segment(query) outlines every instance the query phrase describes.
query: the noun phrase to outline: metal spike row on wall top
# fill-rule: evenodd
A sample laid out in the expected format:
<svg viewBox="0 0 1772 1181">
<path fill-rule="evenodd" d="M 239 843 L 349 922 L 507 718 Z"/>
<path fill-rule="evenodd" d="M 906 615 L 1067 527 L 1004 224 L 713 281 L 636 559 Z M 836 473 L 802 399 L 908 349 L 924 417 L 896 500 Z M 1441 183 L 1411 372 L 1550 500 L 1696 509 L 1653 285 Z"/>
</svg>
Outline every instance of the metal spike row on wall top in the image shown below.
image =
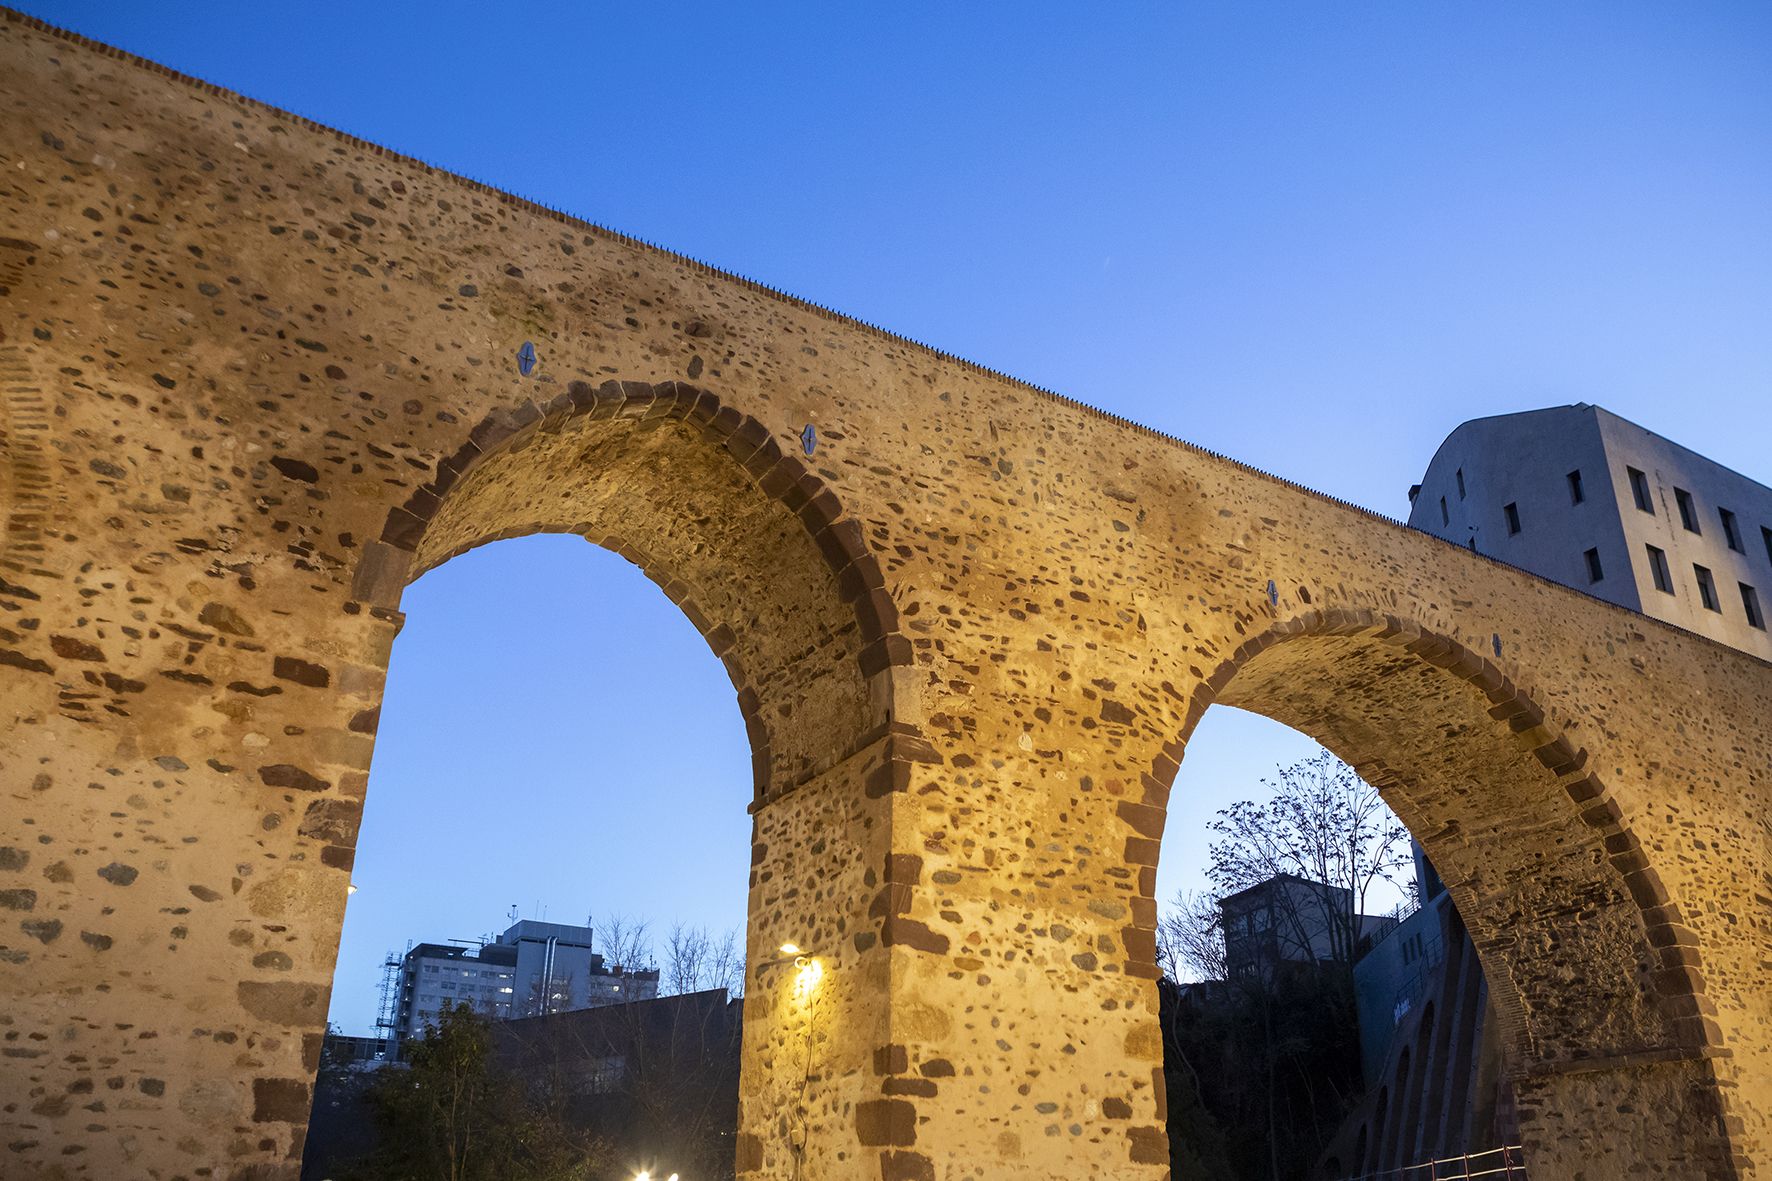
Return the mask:
<svg viewBox="0 0 1772 1181">
<path fill-rule="evenodd" d="M 527 377 L 535 368 L 538 363 L 538 356 L 533 342 L 525 340 L 516 355 L 517 364 L 520 375 Z"/>
</svg>

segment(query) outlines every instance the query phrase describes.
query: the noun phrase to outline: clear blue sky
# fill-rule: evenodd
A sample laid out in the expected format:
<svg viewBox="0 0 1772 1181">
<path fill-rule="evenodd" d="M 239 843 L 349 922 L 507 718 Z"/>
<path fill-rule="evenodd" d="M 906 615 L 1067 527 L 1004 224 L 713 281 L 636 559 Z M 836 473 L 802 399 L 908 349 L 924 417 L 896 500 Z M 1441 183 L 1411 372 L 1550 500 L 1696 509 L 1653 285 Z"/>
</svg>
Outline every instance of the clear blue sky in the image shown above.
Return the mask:
<svg viewBox="0 0 1772 1181">
<path fill-rule="evenodd" d="M 1772 364 L 1772 6 L 1761 3 L 877 4 L 297 4 L 60 2 L 24 0 L 33 13 L 264 100 L 929 342 L 1396 517 L 1439 440 L 1465 418 L 1549 404 L 1591 400 L 1766 482 Z M 729 686 L 688 625 L 638 572 L 574 539 L 508 541 L 460 559 L 413 586 L 392 673 L 333 1013 L 351 1030 L 371 1021 L 377 961 L 390 946 L 498 929 L 510 903 L 563 920 L 622 910 L 725 927 L 743 922 L 749 757 Z M 1198 736 L 1176 796 L 1162 890 L 1197 882 L 1204 817 L 1310 744 L 1261 720 L 1216 710 Z M 688 745 L 655 703 L 687 701 L 711 723 Z M 583 630 L 529 627 L 570 616 Z"/>
</svg>

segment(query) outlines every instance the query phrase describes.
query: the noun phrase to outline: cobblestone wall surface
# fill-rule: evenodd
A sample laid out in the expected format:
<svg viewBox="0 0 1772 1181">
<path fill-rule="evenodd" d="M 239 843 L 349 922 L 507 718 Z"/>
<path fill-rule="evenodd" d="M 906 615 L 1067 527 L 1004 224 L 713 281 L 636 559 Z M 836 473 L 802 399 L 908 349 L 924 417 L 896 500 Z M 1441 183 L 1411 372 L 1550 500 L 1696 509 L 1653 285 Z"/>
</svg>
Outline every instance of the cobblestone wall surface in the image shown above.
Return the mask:
<svg viewBox="0 0 1772 1181">
<path fill-rule="evenodd" d="M 575 532 L 639 564 L 696 623 L 729 670 L 756 754 L 750 981 L 739 1159 L 742 1176 L 939 1180 L 1166 1176 L 1153 954 L 1155 870 L 1171 784 L 1195 722 L 1215 703 L 1261 711 L 1318 737 L 1379 785 L 1442 869 L 1485 961 L 1514 1070 L 1534 1178 L 1750 1176 L 1772 1140 L 1772 852 L 1768 666 L 1010 379 L 9 14 L 0 21 L 0 987 L 0 1176 L 288 1178 L 295 1174 L 401 590 L 417 573 L 487 540 L 540 530 Z M 818 979 L 764 951 L 791 939 L 817 961 Z"/>
</svg>

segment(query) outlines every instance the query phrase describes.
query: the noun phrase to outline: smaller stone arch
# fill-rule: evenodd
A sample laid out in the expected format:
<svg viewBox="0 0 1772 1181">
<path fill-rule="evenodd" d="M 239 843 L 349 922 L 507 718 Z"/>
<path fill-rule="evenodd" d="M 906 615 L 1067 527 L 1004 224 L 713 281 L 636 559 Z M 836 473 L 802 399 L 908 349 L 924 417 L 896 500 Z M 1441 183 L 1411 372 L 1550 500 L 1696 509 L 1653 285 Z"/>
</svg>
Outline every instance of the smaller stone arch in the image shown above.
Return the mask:
<svg viewBox="0 0 1772 1181">
<path fill-rule="evenodd" d="M 1375 1171 L 1384 1167 L 1385 1147 L 1388 1125 L 1390 1089 L 1388 1084 L 1380 1087 L 1371 1124 L 1372 1135 L 1362 1152 L 1362 1172 Z M 1362 1138 L 1366 1130 L 1363 1126 Z M 1369 1151 L 1371 1159 L 1366 1159 Z"/>
<path fill-rule="evenodd" d="M 1380 1168 L 1404 1168 L 1410 1163 L 1406 1158 L 1409 1130 L 1409 1121 L 1407 1116 L 1409 1088 L 1413 1058 L 1410 1046 L 1403 1046 L 1394 1071 L 1391 1093 L 1397 1097 L 1398 1108 L 1387 1132 L 1387 1144 L 1381 1148 Z"/>
<path fill-rule="evenodd" d="M 1570 1108 L 1555 1118 L 1579 1123 L 1581 1105 L 1606 1102 L 1589 1082 L 1603 1071 L 1618 1079 L 1653 1063 L 1671 1068 L 1660 1085 L 1680 1094 L 1682 1137 L 1708 1140 L 1709 1176 L 1732 1176 L 1727 1091 L 1712 1060 L 1729 1056 L 1705 990 L 1702 948 L 1588 751 L 1569 738 L 1569 725 L 1542 704 L 1500 660 L 1394 614 L 1352 608 L 1308 610 L 1247 639 L 1192 689 L 1178 737 L 1166 745 L 1145 776 L 1143 805 L 1121 805 L 1136 832 L 1151 828 L 1138 809 L 1164 809 L 1190 735 L 1212 704 L 1230 705 L 1266 715 L 1311 736 L 1346 761 L 1392 805 L 1440 869 L 1485 964 L 1497 1023 L 1517 1089 L 1541 1099 L 1520 1104 L 1523 1133 L 1539 1113 Z M 1518 848 L 1477 848 L 1469 833 L 1505 833 L 1511 825 L 1524 834 Z M 1553 869 L 1539 882 L 1520 871 L 1535 855 Z M 1126 943 L 1136 972 L 1146 943 L 1142 931 Z M 1383 1153 L 1395 1135 L 1374 1136 L 1374 1150 Z M 1462 783 L 1446 772 L 1453 767 L 1476 771 Z M 1506 778 L 1512 795 L 1485 793 Z M 1154 917 L 1154 897 L 1141 917 Z"/>
</svg>

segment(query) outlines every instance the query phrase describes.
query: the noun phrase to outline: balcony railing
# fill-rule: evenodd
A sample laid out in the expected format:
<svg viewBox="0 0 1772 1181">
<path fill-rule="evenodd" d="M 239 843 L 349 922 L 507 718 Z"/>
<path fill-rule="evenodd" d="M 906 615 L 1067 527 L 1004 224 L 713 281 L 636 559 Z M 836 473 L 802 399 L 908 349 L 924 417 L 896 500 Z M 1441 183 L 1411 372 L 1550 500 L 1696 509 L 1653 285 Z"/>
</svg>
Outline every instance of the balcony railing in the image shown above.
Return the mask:
<svg viewBox="0 0 1772 1181">
<path fill-rule="evenodd" d="M 1504 1181 L 1529 1181 L 1521 1146 L 1513 1145 L 1423 1162 L 1393 1169 L 1344 1177 L 1341 1181 L 1473 1181 L 1484 1178 L 1498 1178 Z"/>
</svg>

